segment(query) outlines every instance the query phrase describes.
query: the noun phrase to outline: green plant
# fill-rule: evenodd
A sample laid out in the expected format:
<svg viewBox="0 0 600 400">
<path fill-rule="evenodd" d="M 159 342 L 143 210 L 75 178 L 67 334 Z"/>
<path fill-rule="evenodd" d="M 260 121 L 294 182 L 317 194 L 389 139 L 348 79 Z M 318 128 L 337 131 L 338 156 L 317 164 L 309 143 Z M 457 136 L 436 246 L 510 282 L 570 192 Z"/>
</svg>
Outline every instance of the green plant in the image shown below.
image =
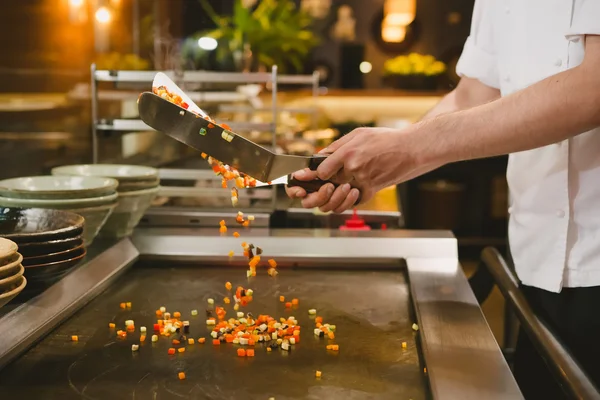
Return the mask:
<svg viewBox="0 0 600 400">
<path fill-rule="evenodd" d="M 407 56 L 403 55 L 387 60 L 384 64 L 384 75 L 414 75 L 437 76 L 443 74 L 446 70 L 446 66 L 443 62 L 436 60 L 432 55 L 423 55 L 415 53 L 412 53 Z"/>
<path fill-rule="evenodd" d="M 312 20 L 309 14 L 297 8 L 293 0 L 261 0 L 255 8 L 244 7 L 241 0 L 235 0 L 232 16 L 218 16 L 206 0 L 199 0 L 204 9 L 216 25 L 216 29 L 201 34 L 217 40 L 219 44 L 217 48 L 217 58 L 221 60 L 234 58 L 243 53 L 246 45 L 251 49 L 253 60 L 260 65 L 268 67 L 275 65 L 285 72 L 286 67 L 291 66 L 298 70 L 302 69 L 304 60 L 318 43 L 318 39 L 310 28 Z"/>
</svg>

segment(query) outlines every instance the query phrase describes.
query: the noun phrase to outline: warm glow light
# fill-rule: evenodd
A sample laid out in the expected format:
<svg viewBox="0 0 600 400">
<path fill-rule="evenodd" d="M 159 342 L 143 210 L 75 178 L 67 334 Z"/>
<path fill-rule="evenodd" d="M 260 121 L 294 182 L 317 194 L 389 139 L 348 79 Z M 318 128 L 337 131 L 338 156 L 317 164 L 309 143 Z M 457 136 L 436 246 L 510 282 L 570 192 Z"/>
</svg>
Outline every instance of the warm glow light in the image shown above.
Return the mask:
<svg viewBox="0 0 600 400">
<path fill-rule="evenodd" d="M 100 23 L 102 24 L 106 24 L 110 22 L 112 17 L 110 11 L 105 7 L 101 7 L 96 11 L 95 16 L 96 20 Z"/>
<path fill-rule="evenodd" d="M 393 42 L 398 43 L 404 41 L 406 34 L 406 27 L 414 21 L 416 14 L 416 0 L 385 0 L 384 7 L 384 19 L 382 25 L 382 39 L 387 42 Z"/>
<path fill-rule="evenodd" d="M 385 24 L 382 28 L 382 39 L 387 42 L 392 43 L 399 43 L 405 40 L 406 33 L 406 28 L 402 26 L 397 26 L 391 25 L 387 26 Z"/>
<path fill-rule="evenodd" d="M 217 48 L 218 44 L 217 40 L 213 38 L 207 37 L 201 37 L 198 41 L 198 46 L 202 49 L 204 50 L 211 51 Z"/>
<path fill-rule="evenodd" d="M 359 67 L 360 71 L 364 74 L 367 74 L 371 72 L 372 70 L 372 65 L 370 62 L 364 61 L 360 63 Z"/>
<path fill-rule="evenodd" d="M 79 7 L 83 5 L 84 0 L 69 0 L 69 4 L 73 7 Z"/>
</svg>

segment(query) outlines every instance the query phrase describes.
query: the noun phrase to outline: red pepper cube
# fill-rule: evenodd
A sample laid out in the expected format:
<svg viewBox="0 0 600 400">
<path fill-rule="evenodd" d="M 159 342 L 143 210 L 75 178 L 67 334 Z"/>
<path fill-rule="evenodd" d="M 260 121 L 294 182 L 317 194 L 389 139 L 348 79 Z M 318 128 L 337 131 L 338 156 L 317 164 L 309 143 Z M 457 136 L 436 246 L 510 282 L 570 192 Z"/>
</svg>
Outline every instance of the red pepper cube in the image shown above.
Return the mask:
<svg viewBox="0 0 600 400">
<path fill-rule="evenodd" d="M 176 352 L 175 348 L 169 348 L 168 353 L 170 355 L 174 355 Z"/>
<path fill-rule="evenodd" d="M 158 324 L 154 324 L 153 326 L 153 330 L 157 332 L 160 331 L 160 325 Z"/>
<path fill-rule="evenodd" d="M 246 355 L 246 350 L 242 349 L 238 349 L 237 351 L 237 355 L 240 357 L 245 357 Z"/>
<path fill-rule="evenodd" d="M 218 346 L 216 345 L 220 345 L 220 340 L 218 339 L 214 339 L 213 341 L 213 345 Z"/>
<path fill-rule="evenodd" d="M 246 356 L 249 357 L 253 357 L 255 356 L 255 352 L 254 349 L 250 349 L 246 350 Z"/>
<path fill-rule="evenodd" d="M 286 308 L 290 308 L 292 307 L 292 303 L 290 302 L 286 302 L 285 305 Z"/>
</svg>

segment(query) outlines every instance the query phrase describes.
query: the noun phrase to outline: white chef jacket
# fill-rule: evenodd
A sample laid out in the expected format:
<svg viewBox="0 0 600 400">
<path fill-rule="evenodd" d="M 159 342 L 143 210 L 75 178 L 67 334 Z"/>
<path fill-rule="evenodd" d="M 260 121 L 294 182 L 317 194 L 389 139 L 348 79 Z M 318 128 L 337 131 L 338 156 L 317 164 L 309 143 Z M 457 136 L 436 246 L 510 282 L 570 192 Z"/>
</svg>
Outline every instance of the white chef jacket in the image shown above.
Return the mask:
<svg viewBox="0 0 600 400">
<path fill-rule="evenodd" d="M 524 284 L 559 293 L 562 287 L 579 287 L 600 286 L 600 128 L 553 145 L 509 155 L 507 174 L 510 195 L 509 208 L 509 242 L 518 277 Z M 504 97 L 539 81 L 580 64 L 583 60 L 585 35 L 600 35 L 600 0 L 476 0 L 470 35 L 457 65 L 458 75 L 476 79 L 489 86 L 499 89 Z"/>
</svg>

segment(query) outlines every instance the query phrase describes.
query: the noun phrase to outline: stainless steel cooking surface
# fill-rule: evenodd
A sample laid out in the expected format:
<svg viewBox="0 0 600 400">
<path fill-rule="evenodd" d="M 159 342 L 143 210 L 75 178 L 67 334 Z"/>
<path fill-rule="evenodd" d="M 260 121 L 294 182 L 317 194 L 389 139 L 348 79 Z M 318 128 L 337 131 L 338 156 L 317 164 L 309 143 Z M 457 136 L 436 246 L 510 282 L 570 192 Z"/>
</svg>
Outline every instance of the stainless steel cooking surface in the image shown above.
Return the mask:
<svg viewBox="0 0 600 400">
<path fill-rule="evenodd" d="M 449 233 L 399 231 L 352 233 L 323 230 L 246 231 L 242 239 L 262 246 L 266 258 L 273 257 L 280 261 L 280 275 L 273 280 L 264 273 L 247 283 L 245 269 L 227 265 L 227 252 L 242 240 L 217 236 L 214 229 L 155 229 L 140 229 L 131 240 L 123 239 L 43 294 L 0 318 L 0 365 L 4 366 L 0 376 L 2 394 L 44 399 L 197 398 L 225 399 L 243 396 L 252 399 L 310 399 L 314 398 L 387 399 L 518 399 L 522 397 L 457 261 L 456 241 Z M 253 288 L 255 295 L 248 311 L 276 316 L 295 315 L 302 327 L 301 342 L 288 354 L 279 350 L 269 353 L 259 344 L 254 358 L 237 358 L 234 345 L 211 346 L 203 313 L 208 298 L 222 299 L 226 294 L 225 281 Z M 191 321 L 191 337 L 208 337 L 206 345 L 189 345 L 185 353 L 168 358 L 169 341 L 162 338 L 156 345 L 147 340 L 136 354 L 130 349 L 137 332 L 121 343 L 107 327 L 112 320 L 120 326 L 128 318 L 151 329 L 155 310 L 162 305 Z M 327 353 L 325 340 L 313 337 L 314 324 L 306 310 L 314 307 L 328 322 L 337 325 L 336 341 L 340 344 L 339 354 Z M 278 299 L 280 294 L 300 300 L 299 309 L 286 312 Z M 118 309 L 120 301 L 134 303 L 131 311 Z M 180 369 L 187 374 L 185 382 L 176 378 Z M 70 335 L 79 335 L 79 343 L 70 343 Z M 199 309 L 199 317 L 190 317 L 190 310 Z M 315 379 L 315 370 L 324 372 L 320 380 Z M 415 333 L 410 326 L 416 321 L 420 329 Z M 241 257 L 232 263 L 243 265 Z"/>
</svg>

